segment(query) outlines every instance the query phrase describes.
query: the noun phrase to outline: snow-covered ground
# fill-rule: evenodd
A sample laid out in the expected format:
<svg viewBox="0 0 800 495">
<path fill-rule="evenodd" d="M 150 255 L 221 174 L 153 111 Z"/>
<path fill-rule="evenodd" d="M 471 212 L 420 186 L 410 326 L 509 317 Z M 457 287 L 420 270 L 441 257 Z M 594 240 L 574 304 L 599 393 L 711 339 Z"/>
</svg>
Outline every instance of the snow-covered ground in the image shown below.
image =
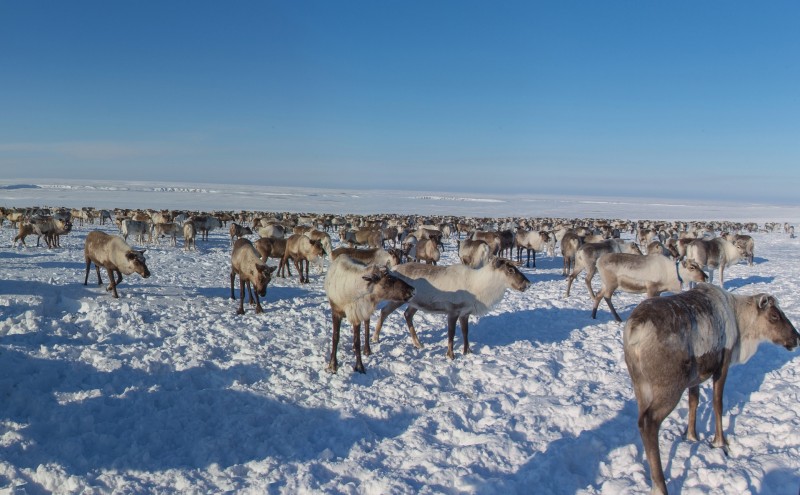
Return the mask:
<svg viewBox="0 0 800 495">
<path fill-rule="evenodd" d="M 636 422 L 636 406 L 621 348 L 622 325 L 614 322 L 603 304 L 595 321 L 586 289 L 580 279 L 566 300 L 561 258 L 539 258 L 535 269 L 522 268 L 533 284 L 525 293 L 509 292 L 497 308 L 471 324 L 472 355 L 445 359 L 445 318 L 419 313 L 415 319 L 424 350 L 412 347 L 400 311 L 390 317 L 371 356 L 365 358 L 366 375 L 353 373 L 348 331 L 343 334 L 337 375 L 326 373 L 331 323 L 319 268 L 312 268 L 311 284 L 300 286 L 296 277 L 272 280 L 262 314 L 235 315 L 237 304 L 229 299 L 230 250 L 227 232 L 217 231 L 193 253 L 169 246 L 146 246 L 152 278 L 125 277 L 118 301 L 92 282 L 84 287 L 83 240 L 93 227 L 113 232 L 113 226 L 77 226 L 58 249 L 10 247 L 15 232 L 5 223 L 0 238 L 0 493 L 353 493 L 376 494 L 435 493 L 603 493 L 643 493 L 650 487 Z M 426 193 L 293 190 L 225 187 L 174 188 L 137 183 L 111 186 L 55 183 L 43 188 L 9 187 L 0 190 L 0 206 L 48 205 L 330 212 L 411 212 L 439 214 L 742 220 L 797 222 L 798 208 L 675 202 L 615 202 L 594 199 L 514 198 Z M 725 391 L 724 426 L 731 445 L 729 458 L 709 445 L 713 424 L 709 385 L 703 386 L 698 419 L 699 443 L 683 441 L 687 405 L 685 399 L 661 427 L 662 457 L 670 491 L 677 493 L 797 494 L 800 483 L 800 364 L 799 355 L 765 343 L 748 363 L 731 369 Z M 800 241 L 782 233 L 755 233 L 756 265 L 738 264 L 726 270 L 726 288 L 741 293 L 771 292 L 795 325 L 800 322 Z M 643 296 L 618 294 L 614 303 L 624 319 Z M 448 241 L 443 263 L 456 263 L 455 241 Z"/>
</svg>

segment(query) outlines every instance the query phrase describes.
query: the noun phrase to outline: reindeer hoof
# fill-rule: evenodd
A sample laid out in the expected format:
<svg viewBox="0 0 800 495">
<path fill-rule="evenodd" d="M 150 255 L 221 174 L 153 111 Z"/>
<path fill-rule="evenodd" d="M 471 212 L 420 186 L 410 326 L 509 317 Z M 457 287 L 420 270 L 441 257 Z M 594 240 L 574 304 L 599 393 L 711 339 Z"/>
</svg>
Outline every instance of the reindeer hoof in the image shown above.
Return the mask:
<svg viewBox="0 0 800 495">
<path fill-rule="evenodd" d="M 358 364 L 353 367 L 354 372 L 358 372 L 364 374 L 366 373 L 363 364 Z"/>
</svg>

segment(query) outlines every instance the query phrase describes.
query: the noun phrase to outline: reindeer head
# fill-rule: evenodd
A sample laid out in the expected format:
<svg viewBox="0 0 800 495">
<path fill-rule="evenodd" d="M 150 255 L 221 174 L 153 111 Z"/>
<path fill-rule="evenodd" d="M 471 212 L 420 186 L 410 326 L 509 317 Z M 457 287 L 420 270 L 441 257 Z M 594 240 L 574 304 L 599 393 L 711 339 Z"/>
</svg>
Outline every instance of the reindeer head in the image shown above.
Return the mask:
<svg viewBox="0 0 800 495">
<path fill-rule="evenodd" d="M 146 264 L 144 254 L 145 250 L 129 250 L 125 256 L 134 272 L 138 273 L 138 274 L 144 278 L 148 278 L 150 276 L 150 272 Z"/>
<path fill-rule="evenodd" d="M 756 300 L 757 312 L 755 326 L 759 336 L 776 344 L 784 347 L 788 350 L 792 350 L 800 345 L 800 334 L 788 319 L 778 305 L 777 301 L 773 296 L 766 294 L 759 294 L 752 297 Z"/>
<path fill-rule="evenodd" d="M 399 301 L 405 302 L 413 297 L 415 290 L 412 286 L 390 273 L 386 267 L 380 267 L 374 266 L 369 274 L 363 276 L 362 278 L 367 281 L 373 294 L 380 300 Z"/>
</svg>

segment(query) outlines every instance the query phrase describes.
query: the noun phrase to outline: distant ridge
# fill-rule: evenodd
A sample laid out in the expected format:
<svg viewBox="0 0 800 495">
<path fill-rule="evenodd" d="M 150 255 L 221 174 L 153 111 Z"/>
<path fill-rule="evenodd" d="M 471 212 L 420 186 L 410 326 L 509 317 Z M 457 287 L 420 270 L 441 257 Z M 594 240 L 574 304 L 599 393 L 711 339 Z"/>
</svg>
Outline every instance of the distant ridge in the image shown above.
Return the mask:
<svg viewBox="0 0 800 495">
<path fill-rule="evenodd" d="M 41 187 L 37 185 L 29 184 L 13 184 L 9 185 L 4 185 L 0 186 L 0 189 L 5 190 L 29 189 L 41 189 Z"/>
</svg>

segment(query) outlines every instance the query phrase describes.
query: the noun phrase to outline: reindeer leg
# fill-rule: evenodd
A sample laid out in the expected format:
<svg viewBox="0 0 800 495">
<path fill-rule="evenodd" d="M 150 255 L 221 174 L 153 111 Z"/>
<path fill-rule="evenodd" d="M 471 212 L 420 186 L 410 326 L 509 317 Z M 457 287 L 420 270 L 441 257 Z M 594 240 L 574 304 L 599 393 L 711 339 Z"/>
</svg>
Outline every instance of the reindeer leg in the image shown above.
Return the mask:
<svg viewBox="0 0 800 495">
<path fill-rule="evenodd" d="M 595 319 L 600 301 L 603 297 L 605 288 L 601 288 L 601 289 L 593 299 L 593 301 L 592 318 Z"/>
<path fill-rule="evenodd" d="M 354 366 L 354 371 L 362 373 L 365 373 L 365 369 L 362 361 L 361 350 L 360 335 L 361 337 L 361 323 L 357 324 L 353 324 L 353 348 L 356 358 L 356 362 Z"/>
<path fill-rule="evenodd" d="M 107 286 L 107 291 L 112 291 L 113 296 L 114 298 L 118 298 L 119 297 L 116 289 L 116 284 L 114 275 L 114 271 L 112 269 L 108 268 L 107 270 L 110 281 L 110 283 L 108 287 Z"/>
<path fill-rule="evenodd" d="M 595 273 L 595 266 L 590 264 L 587 268 L 585 278 L 585 282 L 587 286 L 589 293 L 593 299 L 596 295 L 593 289 L 591 282 Z"/>
<path fill-rule="evenodd" d="M 616 311 L 611 301 L 611 295 L 609 295 L 604 297 L 605 300 L 612 314 L 617 322 L 621 322 L 622 320 L 621 318 Z"/>
<path fill-rule="evenodd" d="M 87 258 L 85 261 L 86 261 L 86 268 L 84 285 L 87 285 L 90 271 L 91 264 L 91 260 Z"/>
<path fill-rule="evenodd" d="M 573 282 L 577 276 L 577 274 L 573 269 L 573 272 L 568 275 L 567 278 L 567 286 L 566 290 L 565 297 L 569 297 L 571 288 Z"/>
<path fill-rule="evenodd" d="M 384 322 L 388 315 L 398 308 L 404 303 L 400 302 L 389 302 L 385 307 L 381 309 L 379 319 L 375 329 L 374 335 L 372 337 L 372 342 L 379 342 L 379 337 L 382 326 Z"/>
<path fill-rule="evenodd" d="M 658 438 L 660 426 L 663 419 L 662 417 L 655 417 L 653 411 L 649 409 L 640 414 L 639 421 L 639 428 L 650 470 L 651 485 L 652 483 L 651 493 L 655 494 L 660 493 L 666 495 L 667 491 L 663 469 L 661 464 L 660 453 Z"/>
<path fill-rule="evenodd" d="M 253 294 L 252 283 L 248 280 L 245 281 L 245 286 L 247 289 L 248 294 L 249 298 L 248 300 L 248 304 L 252 306 L 255 305 L 255 300 Z"/>
<path fill-rule="evenodd" d="M 696 430 L 696 414 L 699 401 L 699 385 L 697 386 L 688 387 L 688 400 L 689 410 L 687 422 L 688 423 L 686 437 L 690 441 L 698 441 Z"/>
<path fill-rule="evenodd" d="M 239 280 L 240 296 L 240 303 L 237 312 L 238 315 L 244 314 L 244 309 L 245 287 L 245 283 L 243 278 L 240 274 Z"/>
<path fill-rule="evenodd" d="M 408 307 L 404 313 L 404 314 L 413 344 L 417 349 L 422 349 L 423 347 L 417 336 L 413 322 L 413 318 L 414 314 L 418 311 L 416 308 Z"/>
<path fill-rule="evenodd" d="M 365 356 L 369 356 L 372 354 L 370 344 L 370 318 L 369 317 L 363 322 L 364 328 L 364 334 L 363 355 Z"/>
<path fill-rule="evenodd" d="M 453 360 L 455 358 L 453 349 L 454 343 L 455 329 L 457 318 L 455 315 L 448 315 L 447 320 L 447 336 L 448 340 L 447 351 L 446 355 L 449 359 Z"/>
<path fill-rule="evenodd" d="M 255 294 L 256 308 L 256 313 L 263 313 L 263 309 L 260 302 L 260 298 L 258 293 L 256 290 Z"/>
<path fill-rule="evenodd" d="M 471 350 L 469 346 L 468 331 L 469 333 L 469 315 L 464 315 L 459 318 L 459 324 L 461 328 L 464 345 L 463 350 L 463 355 L 471 354 Z"/>
<path fill-rule="evenodd" d="M 338 363 L 336 355 L 340 336 L 341 316 L 335 311 L 332 312 L 333 327 L 331 352 L 328 366 L 326 370 L 331 373 L 336 373 L 338 369 Z"/>
<path fill-rule="evenodd" d="M 712 441 L 712 446 L 723 449 L 724 453 L 728 456 L 728 445 L 727 440 L 724 435 L 722 423 L 723 392 L 728 370 L 730 364 L 732 351 L 726 349 L 721 370 L 713 377 L 713 406 L 715 417 L 715 435 Z"/>
</svg>

